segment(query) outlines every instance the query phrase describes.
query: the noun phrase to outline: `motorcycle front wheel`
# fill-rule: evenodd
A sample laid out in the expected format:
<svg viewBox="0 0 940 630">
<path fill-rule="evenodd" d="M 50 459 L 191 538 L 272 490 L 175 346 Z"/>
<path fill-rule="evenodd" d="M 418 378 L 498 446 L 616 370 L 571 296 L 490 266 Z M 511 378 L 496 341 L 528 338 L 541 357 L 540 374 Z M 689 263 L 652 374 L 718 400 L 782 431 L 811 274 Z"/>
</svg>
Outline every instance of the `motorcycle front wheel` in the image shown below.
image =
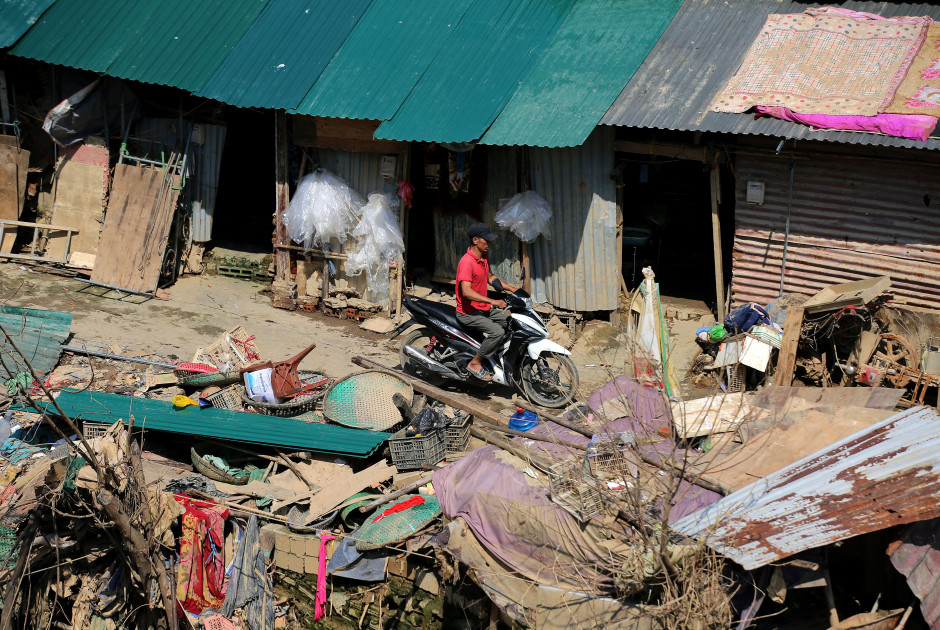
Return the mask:
<svg viewBox="0 0 940 630">
<path fill-rule="evenodd" d="M 521 366 L 520 375 L 523 392 L 531 402 L 549 408 L 561 408 L 573 401 L 578 389 L 579 379 L 575 364 L 569 356 L 550 352 L 543 352 L 537 359 L 525 358 Z"/>
</svg>

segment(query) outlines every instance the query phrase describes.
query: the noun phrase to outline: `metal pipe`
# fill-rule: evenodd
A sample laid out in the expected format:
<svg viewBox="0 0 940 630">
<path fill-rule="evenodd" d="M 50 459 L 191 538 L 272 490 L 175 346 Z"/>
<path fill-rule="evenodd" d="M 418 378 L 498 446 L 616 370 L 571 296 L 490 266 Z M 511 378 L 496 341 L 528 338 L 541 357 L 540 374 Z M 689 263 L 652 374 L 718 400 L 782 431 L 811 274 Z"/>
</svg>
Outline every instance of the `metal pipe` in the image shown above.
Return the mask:
<svg viewBox="0 0 940 630">
<path fill-rule="evenodd" d="M 788 246 L 790 227 L 790 223 L 795 170 L 795 161 L 791 161 L 790 175 L 787 208 L 787 212 L 785 228 L 785 236 L 783 248 L 782 259 L 779 294 L 781 298 L 784 294 L 784 284 Z"/>
<path fill-rule="evenodd" d="M 125 288 L 107 284 L 95 282 L 87 279 L 79 278 L 75 279 L 79 281 L 91 285 L 111 289 L 120 292 L 142 296 L 150 298 L 155 297 L 153 292 L 143 292 L 127 289 Z"/>
<path fill-rule="evenodd" d="M 61 348 L 63 351 L 102 358 L 127 361 L 162 367 L 166 367 L 172 369 L 179 367 L 177 364 L 173 364 L 153 361 L 130 357 L 92 350 L 88 350 L 79 347 L 67 345 L 62 345 Z"/>
</svg>

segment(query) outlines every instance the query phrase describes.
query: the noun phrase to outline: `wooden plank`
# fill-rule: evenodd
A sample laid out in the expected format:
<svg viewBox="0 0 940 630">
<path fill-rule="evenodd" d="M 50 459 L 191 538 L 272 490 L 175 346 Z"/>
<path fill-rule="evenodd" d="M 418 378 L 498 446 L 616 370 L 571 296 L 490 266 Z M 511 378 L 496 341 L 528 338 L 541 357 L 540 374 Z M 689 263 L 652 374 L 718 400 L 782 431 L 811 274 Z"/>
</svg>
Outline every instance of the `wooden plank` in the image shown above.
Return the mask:
<svg viewBox="0 0 940 630">
<path fill-rule="evenodd" d="M 274 217 L 275 229 L 275 244 L 289 242 L 286 226 L 282 219 L 288 207 L 288 157 L 287 114 L 282 110 L 276 110 L 275 114 L 276 140 L 276 154 L 275 158 L 276 174 L 275 190 L 276 204 Z M 288 251 L 282 248 L 275 250 L 275 274 L 278 281 L 288 280 L 290 273 L 290 255 Z"/>
<path fill-rule="evenodd" d="M 97 253 L 103 216 L 103 207 L 96 213 L 83 210 L 57 206 L 53 208 L 52 223 L 63 226 L 75 228 L 77 232 L 72 234 L 71 241 L 68 245 L 70 252 L 78 251 L 93 255 Z M 48 236 L 48 242 L 45 255 L 51 258 L 63 259 L 67 243 L 66 233 L 58 232 L 50 232 Z"/>
<path fill-rule="evenodd" d="M 298 146 L 323 148 L 374 153 L 404 153 L 407 149 L 407 143 L 387 140 L 374 139 L 373 134 L 382 121 L 364 120 L 336 119 L 295 115 L 292 119 L 292 142 Z"/>
<path fill-rule="evenodd" d="M 720 219 L 719 218 L 720 188 L 719 165 L 714 163 L 711 170 L 710 179 L 711 213 L 716 292 L 716 309 L 718 321 L 724 321 L 726 313 L 725 306 L 722 253 Z"/>
<path fill-rule="evenodd" d="M 772 380 L 775 385 L 789 386 L 792 380 L 804 313 L 803 306 L 794 306 L 788 307 L 784 328 L 784 334 L 778 356 L 776 368 Z"/>
<path fill-rule="evenodd" d="M 356 493 L 391 478 L 396 472 L 395 468 L 390 466 L 383 460 L 346 479 L 341 483 L 332 485 L 312 495 L 310 509 L 305 524 L 312 523 L 328 513 Z"/>
<path fill-rule="evenodd" d="M 866 304 L 889 289 L 891 285 L 890 276 L 880 276 L 874 278 L 835 285 L 824 288 L 802 304 L 803 308 L 806 313 L 810 314 L 852 306 L 861 306 Z"/>
<path fill-rule="evenodd" d="M 173 187 L 166 196 L 160 193 L 164 183 L 164 173 L 161 169 L 120 163 L 116 168 L 110 200 L 99 244 L 99 251 L 91 278 L 95 282 L 143 292 L 154 291 L 158 285 L 161 267 L 178 195 L 179 177 L 174 176 Z"/>
<path fill-rule="evenodd" d="M 9 220 L 17 220 L 21 215 L 24 203 L 30 151 L 21 150 L 14 144 L 8 141 L 0 144 L 0 219 Z M 0 252 L 9 253 L 12 249 L 16 234 L 16 228 L 7 227 L 0 248 Z M 0 138 L 11 138 L 15 141 L 15 136 L 0 136 Z"/>
</svg>

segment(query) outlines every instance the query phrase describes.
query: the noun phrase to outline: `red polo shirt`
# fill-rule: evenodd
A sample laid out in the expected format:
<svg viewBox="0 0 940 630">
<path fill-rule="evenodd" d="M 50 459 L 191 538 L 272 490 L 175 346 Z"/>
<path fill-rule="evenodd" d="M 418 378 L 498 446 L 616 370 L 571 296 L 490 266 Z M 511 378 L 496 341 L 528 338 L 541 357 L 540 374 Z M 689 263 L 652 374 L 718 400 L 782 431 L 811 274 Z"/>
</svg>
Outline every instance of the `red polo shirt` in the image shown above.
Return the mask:
<svg viewBox="0 0 940 630">
<path fill-rule="evenodd" d="M 489 311 L 492 306 L 488 303 L 473 301 L 463 297 L 460 286 L 462 281 L 470 281 L 472 289 L 481 295 L 486 296 L 489 274 L 489 263 L 486 257 L 478 258 L 472 254 L 468 246 L 467 253 L 461 258 L 458 264 L 456 278 L 457 285 L 456 287 L 457 313 L 471 314 L 475 311 Z"/>
</svg>

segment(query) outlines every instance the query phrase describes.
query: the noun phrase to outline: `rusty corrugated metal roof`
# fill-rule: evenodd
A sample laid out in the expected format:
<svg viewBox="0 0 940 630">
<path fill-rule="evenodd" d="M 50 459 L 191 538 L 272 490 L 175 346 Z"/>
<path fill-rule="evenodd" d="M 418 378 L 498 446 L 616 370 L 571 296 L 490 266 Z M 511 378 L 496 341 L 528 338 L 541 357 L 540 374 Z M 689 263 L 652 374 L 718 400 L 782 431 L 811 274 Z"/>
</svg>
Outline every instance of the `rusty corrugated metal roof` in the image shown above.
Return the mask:
<svg viewBox="0 0 940 630">
<path fill-rule="evenodd" d="M 804 550 L 822 546 L 858 535 L 940 516 L 940 414 L 930 407 L 918 407 L 895 415 L 776 472 L 673 524 L 673 530 L 688 536 L 702 538 L 707 545 L 748 569 L 757 568 Z"/>
<path fill-rule="evenodd" d="M 818 4 L 785 0 L 686 0 L 649 55 L 602 119 L 600 124 L 660 129 L 763 135 L 781 138 L 813 139 L 854 144 L 940 149 L 940 139 L 931 139 L 926 142 L 869 133 L 813 130 L 807 126 L 771 118 L 754 119 L 752 114 L 719 113 L 709 111 L 713 99 L 737 70 L 768 16 L 773 13 L 798 13 Z M 872 13 L 886 17 L 926 15 L 940 21 L 940 5 L 850 1 L 839 3 L 840 8 Z"/>
<path fill-rule="evenodd" d="M 940 164 L 925 159 L 902 161 L 867 157 L 859 154 L 839 155 L 806 150 L 806 145 L 797 145 L 784 292 L 813 293 L 830 285 L 887 275 L 892 278 L 891 292 L 898 303 L 927 308 L 940 308 L 940 214 L 930 198 L 936 196 Z M 742 184 L 736 188 L 732 289 L 734 304 L 757 302 L 763 304 L 778 298 L 787 213 L 791 156 L 765 151 L 751 154 L 740 149 L 735 164 L 735 175 Z M 763 205 L 747 204 L 743 182 L 759 181 L 766 185 Z"/>
<path fill-rule="evenodd" d="M 922 614 L 932 630 L 940 630 L 940 518 L 913 524 L 906 528 L 898 541 L 889 547 L 889 554 L 892 565 L 906 577 L 911 590 L 920 600 Z"/>
</svg>

